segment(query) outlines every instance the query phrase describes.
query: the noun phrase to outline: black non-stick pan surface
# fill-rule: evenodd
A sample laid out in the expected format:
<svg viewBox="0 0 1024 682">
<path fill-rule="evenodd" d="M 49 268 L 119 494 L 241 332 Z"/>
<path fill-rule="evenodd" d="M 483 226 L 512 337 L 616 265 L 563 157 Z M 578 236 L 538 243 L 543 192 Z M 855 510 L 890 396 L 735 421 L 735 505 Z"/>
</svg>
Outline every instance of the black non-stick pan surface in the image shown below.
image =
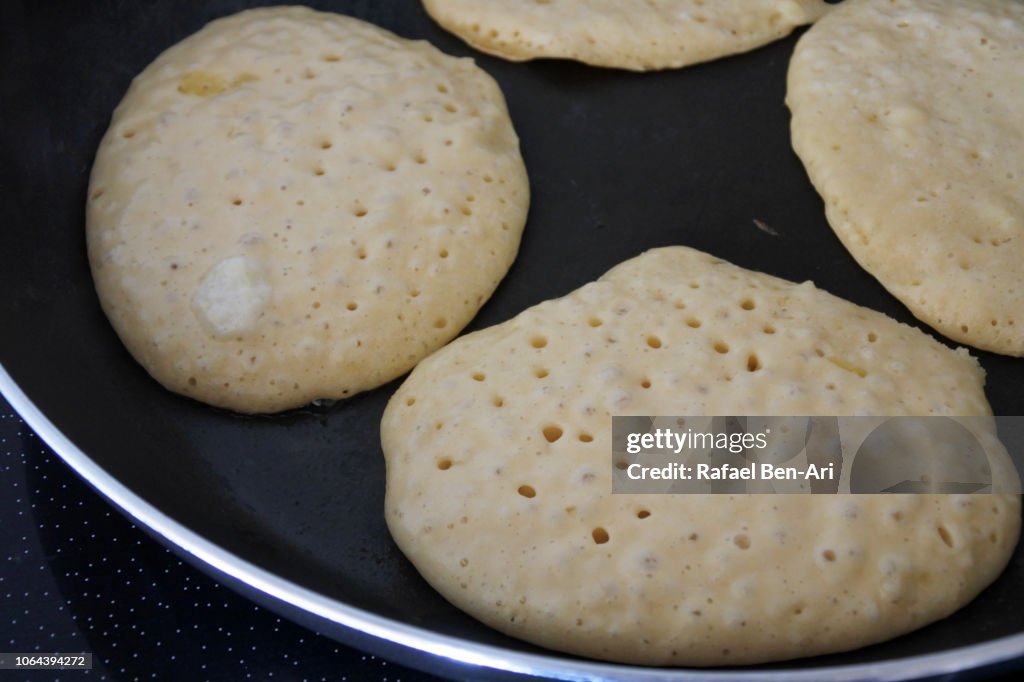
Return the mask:
<svg viewBox="0 0 1024 682">
<path fill-rule="evenodd" d="M 430 589 L 392 543 L 383 520 L 384 466 L 378 435 L 379 418 L 398 381 L 327 408 L 304 409 L 272 417 L 242 417 L 171 394 L 154 382 L 127 354 L 101 312 L 89 275 L 84 240 L 84 207 L 88 174 L 98 142 L 132 77 L 165 49 L 213 19 L 250 5 L 236 0 L 200 1 L 3 2 L 0 12 L 0 100 L 3 148 L 0 200 L 0 363 L 0 385 L 11 402 L 68 462 L 104 494 L 178 551 L 237 589 L 314 628 L 403 662 L 456 676 L 492 678 L 495 673 L 455 662 L 571 679 L 666 679 L 681 672 L 623 667 L 567 657 L 506 638 L 460 613 Z M 415 0 L 314 2 L 314 6 L 361 17 L 405 37 L 425 39 L 449 54 L 471 56 L 500 83 L 506 95 L 530 176 L 532 205 L 518 260 L 469 329 L 497 324 L 540 301 L 567 293 L 645 249 L 672 244 L 691 245 L 743 266 L 800 282 L 809 278 L 828 291 L 917 326 L 921 326 L 846 253 L 825 222 L 822 204 L 790 146 L 784 75 L 798 35 L 747 54 L 681 70 L 639 74 L 555 61 L 514 64 L 477 53 L 435 25 Z M 1024 653 L 1023 554 L 1019 549 L 1003 576 L 970 605 L 943 621 L 894 641 L 844 654 L 730 671 L 755 678 L 804 679 L 923 676 L 1017 659 Z M 981 353 L 996 414 L 1020 414 L 1024 405 L 1024 361 Z M 711 673 L 681 671 L 692 679 Z"/>
</svg>

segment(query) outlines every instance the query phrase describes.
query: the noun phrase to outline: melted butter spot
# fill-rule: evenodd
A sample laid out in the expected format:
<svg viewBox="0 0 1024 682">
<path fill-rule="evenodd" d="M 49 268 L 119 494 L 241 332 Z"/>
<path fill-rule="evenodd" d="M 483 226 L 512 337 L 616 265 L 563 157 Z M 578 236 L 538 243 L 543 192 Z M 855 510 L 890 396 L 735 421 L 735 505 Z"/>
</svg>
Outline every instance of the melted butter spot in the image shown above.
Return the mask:
<svg viewBox="0 0 1024 682">
<path fill-rule="evenodd" d="M 259 80 L 259 77 L 251 73 L 242 73 L 229 82 L 222 76 L 213 73 L 201 71 L 192 71 L 183 75 L 178 85 L 178 91 L 183 94 L 204 97 L 213 96 L 246 83 Z"/>
<path fill-rule="evenodd" d="M 184 94 L 204 97 L 218 94 L 227 89 L 227 81 L 222 77 L 212 73 L 197 71 L 193 71 L 185 74 L 181 79 L 178 86 L 178 91 Z"/>
</svg>

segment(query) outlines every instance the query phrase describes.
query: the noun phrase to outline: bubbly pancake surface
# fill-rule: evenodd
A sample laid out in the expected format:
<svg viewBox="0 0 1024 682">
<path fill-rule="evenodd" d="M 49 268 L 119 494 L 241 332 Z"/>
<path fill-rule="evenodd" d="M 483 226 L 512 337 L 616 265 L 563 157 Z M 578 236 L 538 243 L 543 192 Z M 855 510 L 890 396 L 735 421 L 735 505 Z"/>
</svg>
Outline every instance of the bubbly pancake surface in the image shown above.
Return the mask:
<svg viewBox="0 0 1024 682">
<path fill-rule="evenodd" d="M 955 0 L 846 0 L 800 39 L 790 66 L 787 99 L 792 115 L 792 143 L 824 201 L 830 224 L 851 254 L 917 317 L 955 341 L 1003 354 L 1024 355 L 1024 144 L 1024 3 L 989 0 L 962 2 Z"/>
<path fill-rule="evenodd" d="M 393 379 L 457 334 L 494 290 L 516 255 L 528 205 L 528 184 L 516 137 L 498 85 L 470 60 L 448 57 L 426 43 L 409 41 L 352 18 L 293 6 L 253 10 L 217 20 L 162 54 L 133 81 L 100 146 L 91 177 L 87 214 L 90 264 L 104 310 L 133 356 L 161 383 L 179 393 L 241 412 L 273 412 L 321 399 L 341 399 Z"/>
<path fill-rule="evenodd" d="M 549 648 L 602 659 L 648 665 L 726 665 L 762 662 L 847 650 L 892 637 L 950 614 L 972 598 L 1001 572 L 1018 538 L 1021 506 L 1013 495 L 612 495 L 611 415 L 988 415 L 981 368 L 965 350 L 952 351 L 919 331 L 817 289 L 742 269 L 686 247 L 653 250 L 621 264 L 596 281 L 562 298 L 541 303 L 507 322 L 460 338 L 419 365 L 390 401 L 381 424 L 387 466 L 386 516 L 393 538 L 426 579 L 451 602 L 494 628 Z"/>
</svg>

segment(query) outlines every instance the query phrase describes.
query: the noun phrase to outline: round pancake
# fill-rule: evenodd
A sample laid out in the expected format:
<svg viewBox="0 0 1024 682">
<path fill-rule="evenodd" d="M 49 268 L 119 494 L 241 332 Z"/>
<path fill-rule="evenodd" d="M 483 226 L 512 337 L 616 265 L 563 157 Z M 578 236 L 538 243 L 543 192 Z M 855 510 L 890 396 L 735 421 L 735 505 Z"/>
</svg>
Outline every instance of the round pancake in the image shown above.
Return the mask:
<svg viewBox="0 0 1024 682">
<path fill-rule="evenodd" d="M 823 0 L 676 0 L 542 0 L 423 0 L 425 8 L 438 23 L 481 51 L 514 61 L 545 57 L 574 59 L 591 65 L 644 71 L 680 67 L 750 50 L 788 35 L 795 27 L 812 22 L 829 9 Z"/>
<path fill-rule="evenodd" d="M 132 355 L 166 388 L 238 412 L 274 412 L 322 399 L 340 399 L 392 380 L 456 335 L 491 294 L 515 258 L 528 207 L 528 182 L 503 97 L 494 81 L 468 59 L 449 58 L 425 42 L 407 41 L 356 19 L 295 7 L 251 10 L 215 21 L 162 54 L 134 80 L 99 147 L 89 186 L 87 229 L 90 264 L 103 308 Z"/>
<path fill-rule="evenodd" d="M 792 112 L 792 143 L 825 203 L 829 223 L 852 255 L 917 317 L 953 340 L 998 353 L 1020 356 L 1024 348 L 1024 162 L 1024 3 L 995 0 L 898 0 L 892 1 L 846 0 L 800 39 L 790 66 L 787 101 Z"/>
<path fill-rule="evenodd" d="M 965 350 L 952 351 L 919 331 L 816 289 L 748 271 L 684 247 L 648 251 L 563 298 L 541 303 L 503 324 L 462 337 L 421 363 L 392 398 L 382 420 L 382 441 L 387 464 L 386 516 L 393 538 L 428 582 L 452 603 L 496 629 L 549 648 L 607 660 L 654 665 L 737 665 L 841 651 L 884 640 L 945 616 L 969 601 L 1001 572 L 1020 532 L 1020 501 L 1014 495 L 612 495 L 611 415 L 988 415 L 981 368 Z"/>
</svg>

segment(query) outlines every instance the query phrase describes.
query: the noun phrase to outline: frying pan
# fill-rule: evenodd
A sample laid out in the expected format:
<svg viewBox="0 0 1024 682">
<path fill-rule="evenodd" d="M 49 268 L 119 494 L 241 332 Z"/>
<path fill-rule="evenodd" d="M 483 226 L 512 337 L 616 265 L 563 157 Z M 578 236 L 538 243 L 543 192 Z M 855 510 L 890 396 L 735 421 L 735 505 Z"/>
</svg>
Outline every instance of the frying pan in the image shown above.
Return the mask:
<svg viewBox="0 0 1024 682">
<path fill-rule="evenodd" d="M 384 467 L 377 434 L 380 415 L 398 381 L 326 408 L 301 409 L 273 417 L 240 417 L 169 393 L 148 377 L 122 347 L 98 306 L 85 257 L 84 209 L 88 172 L 100 137 L 133 75 L 169 46 L 216 18 L 255 4 L 234 0 L 199 1 L 4 2 L 0 30 L 3 150 L 0 201 L 0 390 L 65 461 L 111 501 L 175 551 L 235 589 L 310 627 L 394 660 L 465 679 L 531 674 L 567 679 L 801 679 L 911 678 L 1007 664 L 1024 655 L 1024 625 L 1019 588 L 1024 578 L 1024 552 L 1018 549 L 1005 573 L 975 601 L 951 617 L 903 638 L 852 652 L 767 666 L 714 671 L 645 669 L 576 659 L 506 638 L 460 613 L 429 588 L 391 542 L 383 519 Z M 826 290 L 916 326 L 907 311 L 854 262 L 827 227 L 821 202 L 790 148 L 784 90 L 786 67 L 797 35 L 748 54 L 680 70 L 641 75 L 553 61 L 514 64 L 480 55 L 434 25 L 415 0 L 313 2 L 313 6 L 357 16 L 410 38 L 426 39 L 447 53 L 472 57 L 503 86 L 531 178 L 532 208 L 518 260 L 469 329 L 503 322 L 534 303 L 567 293 L 647 248 L 673 244 L 692 245 L 743 266 L 797 281 L 811 279 Z M 996 414 L 1019 414 L 1024 393 L 1024 361 L 980 353 Z"/>
</svg>

